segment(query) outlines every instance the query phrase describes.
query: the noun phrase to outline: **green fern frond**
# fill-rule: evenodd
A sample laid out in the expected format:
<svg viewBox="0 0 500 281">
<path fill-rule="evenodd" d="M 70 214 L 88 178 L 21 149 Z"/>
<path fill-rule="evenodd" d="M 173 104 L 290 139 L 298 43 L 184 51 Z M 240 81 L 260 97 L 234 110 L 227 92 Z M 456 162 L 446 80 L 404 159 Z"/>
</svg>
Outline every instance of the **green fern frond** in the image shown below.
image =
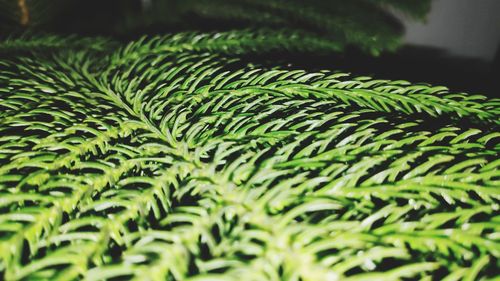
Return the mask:
<svg viewBox="0 0 500 281">
<path fill-rule="evenodd" d="M 499 100 L 450 91 L 444 87 L 360 77 L 325 70 L 317 72 L 249 64 L 239 55 L 280 50 L 311 52 L 342 50 L 343 43 L 330 43 L 332 39 L 301 32 L 268 29 L 204 33 L 187 33 L 143 38 L 117 49 L 106 40 L 65 37 L 42 37 L 1 42 L 0 50 L 30 50 L 0 61 L 0 272 L 5 280 L 395 280 L 410 279 L 477 280 L 493 278 L 498 270 L 500 221 Z M 50 48 L 51 55 L 44 55 L 43 48 Z"/>
<path fill-rule="evenodd" d="M 6 56 L 6 53 L 10 54 L 22 52 L 34 52 L 43 53 L 60 52 L 64 50 L 84 49 L 90 51 L 94 51 L 103 52 L 111 49 L 118 44 L 109 39 L 103 37 L 101 38 L 92 37 L 84 38 L 76 36 L 69 36 L 62 38 L 60 36 L 52 35 L 43 35 L 45 36 L 24 34 L 23 35 L 6 39 L 0 42 L 0 55 Z"/>
<path fill-rule="evenodd" d="M 304 28 L 324 35 L 344 44 L 357 46 L 376 55 L 383 50 L 394 50 L 399 44 L 399 39 L 402 29 L 395 18 L 391 16 L 377 3 L 370 1 L 308 1 L 307 5 L 302 1 L 297 0 L 291 1 L 282 1 L 242 0 L 232 1 L 218 0 L 214 1 L 198 0 L 190 0 L 188 1 L 157 1 L 152 3 L 159 7 L 151 9 L 163 14 L 166 10 L 169 15 L 168 20 L 180 24 L 192 14 L 207 20 L 241 22 L 260 27 L 273 27 Z"/>
</svg>

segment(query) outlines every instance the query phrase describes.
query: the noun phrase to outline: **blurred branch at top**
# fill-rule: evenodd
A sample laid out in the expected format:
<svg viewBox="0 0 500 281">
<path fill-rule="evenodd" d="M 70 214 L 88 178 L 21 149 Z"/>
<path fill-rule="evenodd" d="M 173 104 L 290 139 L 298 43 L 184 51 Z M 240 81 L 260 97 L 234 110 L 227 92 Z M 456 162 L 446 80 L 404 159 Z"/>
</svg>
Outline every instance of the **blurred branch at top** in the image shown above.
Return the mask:
<svg viewBox="0 0 500 281">
<path fill-rule="evenodd" d="M 304 29 L 349 45 L 356 46 L 365 51 L 375 55 L 384 50 L 393 50 L 400 45 L 400 38 L 404 30 L 401 23 L 388 11 L 397 10 L 415 19 L 423 19 L 430 8 L 430 0 L 262 0 L 123 0 L 119 1 L 107 0 L 0 0 L 0 22 L 2 35 L 23 32 L 73 33 L 88 35 L 108 35 L 127 38 L 143 34 L 174 32 L 184 30 L 225 30 L 239 28 L 277 27 L 282 28 Z"/>
</svg>

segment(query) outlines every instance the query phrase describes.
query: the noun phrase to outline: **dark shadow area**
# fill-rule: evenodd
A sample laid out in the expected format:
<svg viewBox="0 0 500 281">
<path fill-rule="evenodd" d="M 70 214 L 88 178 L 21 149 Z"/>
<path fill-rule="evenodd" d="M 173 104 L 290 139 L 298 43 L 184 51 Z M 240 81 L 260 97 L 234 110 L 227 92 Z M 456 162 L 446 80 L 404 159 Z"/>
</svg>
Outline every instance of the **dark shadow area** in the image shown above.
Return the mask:
<svg viewBox="0 0 500 281">
<path fill-rule="evenodd" d="M 370 56 L 354 48 L 347 49 L 344 53 L 331 55 L 293 54 L 285 54 L 275 53 L 252 57 L 247 59 L 248 62 L 268 62 L 270 67 L 276 60 L 285 62 L 293 69 L 306 69 L 314 71 L 325 69 L 351 73 L 355 75 L 370 76 L 379 79 L 402 80 L 409 81 L 413 83 L 423 83 L 448 87 L 451 92 L 466 92 L 472 94 L 481 94 L 493 98 L 500 97 L 499 88 L 499 78 L 500 68 L 498 51 L 495 61 L 490 63 L 477 59 L 449 55 L 444 51 L 439 49 L 421 46 L 415 46 L 407 45 L 393 53 L 384 53 L 378 57 Z"/>
<path fill-rule="evenodd" d="M 378 57 L 367 56 L 355 50 L 349 50 L 344 54 L 337 57 L 335 63 L 332 63 L 336 69 L 341 69 L 349 71 L 359 75 L 367 75 L 385 79 L 397 80 L 401 79 L 416 83 L 422 82 L 437 85 L 443 85 L 448 87 L 451 91 L 458 92 L 467 92 L 473 94 L 482 94 L 492 97 L 499 97 L 498 73 L 500 73 L 498 51 L 495 62 L 489 63 L 478 59 L 454 56 L 449 55 L 443 50 L 421 46 L 405 46 L 394 53 L 386 53 Z M 314 64 L 320 64 L 323 59 L 318 59 Z"/>
</svg>

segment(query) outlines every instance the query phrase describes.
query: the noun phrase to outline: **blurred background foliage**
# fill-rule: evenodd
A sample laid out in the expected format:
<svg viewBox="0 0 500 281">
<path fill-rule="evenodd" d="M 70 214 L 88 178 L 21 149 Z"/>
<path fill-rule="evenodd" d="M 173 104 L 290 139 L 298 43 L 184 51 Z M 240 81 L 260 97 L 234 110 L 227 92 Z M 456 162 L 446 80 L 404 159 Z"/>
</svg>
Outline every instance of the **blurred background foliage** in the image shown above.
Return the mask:
<svg viewBox="0 0 500 281">
<path fill-rule="evenodd" d="M 348 45 L 357 47 L 376 56 L 383 50 L 393 50 L 398 47 L 403 30 L 402 24 L 391 14 L 390 10 L 398 10 L 415 19 L 423 19 L 430 8 L 430 0 L 352 0 L 348 1 L 340 0 L 207 0 L 123 0 L 119 1 L 107 0 L 0 0 L 0 17 L 3 35 L 25 32 L 73 33 L 87 35 L 105 35 L 126 39 L 144 34 L 172 32 L 187 30 L 214 30 L 221 31 L 238 28 L 257 28 L 262 27 L 303 29 Z"/>
</svg>

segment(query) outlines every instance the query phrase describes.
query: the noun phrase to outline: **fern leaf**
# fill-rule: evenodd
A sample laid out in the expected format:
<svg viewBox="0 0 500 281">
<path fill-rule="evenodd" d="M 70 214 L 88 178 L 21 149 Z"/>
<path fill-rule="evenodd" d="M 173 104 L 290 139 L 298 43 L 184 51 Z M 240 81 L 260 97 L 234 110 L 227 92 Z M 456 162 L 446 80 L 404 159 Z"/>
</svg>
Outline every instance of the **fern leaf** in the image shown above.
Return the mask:
<svg viewBox="0 0 500 281">
<path fill-rule="evenodd" d="M 264 29 L 210 33 L 189 33 L 143 38 L 118 48 L 98 38 L 92 46 L 84 47 L 88 39 L 49 37 L 10 39 L 0 44 L 5 51 L 30 50 L 0 61 L 0 273 L 5 280 L 117 280 L 240 280 L 321 280 L 480 279 L 494 278 L 500 253 L 499 228 L 498 100 L 464 93 L 452 93 L 444 87 L 359 77 L 339 72 L 294 70 L 246 63 L 240 55 L 278 50 L 312 52 L 341 50 L 343 43 L 331 44 L 330 39 L 303 32 Z M 44 47 L 50 49 L 50 55 L 43 54 Z"/>
</svg>

